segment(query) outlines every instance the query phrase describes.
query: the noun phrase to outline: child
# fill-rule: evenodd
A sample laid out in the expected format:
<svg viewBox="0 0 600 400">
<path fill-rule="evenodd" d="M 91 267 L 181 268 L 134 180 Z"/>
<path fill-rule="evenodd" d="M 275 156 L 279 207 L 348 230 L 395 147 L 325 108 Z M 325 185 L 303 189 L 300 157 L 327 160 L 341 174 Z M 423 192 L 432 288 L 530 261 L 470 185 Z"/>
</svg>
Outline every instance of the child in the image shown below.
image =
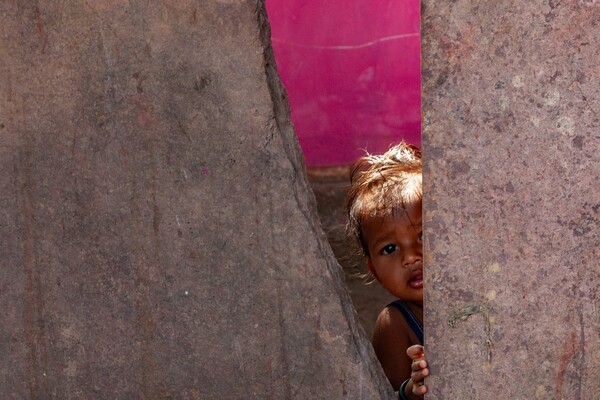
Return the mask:
<svg viewBox="0 0 600 400">
<path fill-rule="evenodd" d="M 420 399 L 427 390 L 422 379 L 429 374 L 422 347 L 423 293 L 422 224 L 422 167 L 420 150 L 413 146 L 401 143 L 380 156 L 368 155 L 361 158 L 353 165 L 351 172 L 351 186 L 346 203 L 349 220 L 349 230 L 356 238 L 361 246 L 371 272 L 384 288 L 399 299 L 384 308 L 378 316 L 372 341 L 377 356 L 394 390 L 398 390 L 401 399 Z"/>
</svg>

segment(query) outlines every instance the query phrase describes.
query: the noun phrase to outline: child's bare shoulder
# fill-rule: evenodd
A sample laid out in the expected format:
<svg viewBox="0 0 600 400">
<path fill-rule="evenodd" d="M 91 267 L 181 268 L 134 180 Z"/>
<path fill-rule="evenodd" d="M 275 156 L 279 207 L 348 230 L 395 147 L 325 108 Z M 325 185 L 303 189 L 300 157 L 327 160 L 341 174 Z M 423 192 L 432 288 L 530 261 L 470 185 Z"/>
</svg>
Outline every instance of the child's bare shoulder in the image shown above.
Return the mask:
<svg viewBox="0 0 600 400">
<path fill-rule="evenodd" d="M 380 312 L 377 318 L 375 328 L 375 332 L 383 335 L 390 334 L 397 338 L 401 332 L 408 332 L 409 327 L 405 319 L 401 313 L 395 307 L 387 306 Z"/>
</svg>

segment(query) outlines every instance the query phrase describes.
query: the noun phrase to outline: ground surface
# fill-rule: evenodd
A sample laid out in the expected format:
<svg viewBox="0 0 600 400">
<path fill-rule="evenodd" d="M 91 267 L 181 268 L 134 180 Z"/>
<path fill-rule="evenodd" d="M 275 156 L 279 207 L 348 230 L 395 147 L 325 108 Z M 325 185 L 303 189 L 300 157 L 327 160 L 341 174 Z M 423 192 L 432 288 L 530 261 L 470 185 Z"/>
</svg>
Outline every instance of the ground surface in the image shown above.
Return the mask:
<svg viewBox="0 0 600 400">
<path fill-rule="evenodd" d="M 370 339 L 377 315 L 382 308 L 394 298 L 380 287 L 367 272 L 364 261 L 357 248 L 347 237 L 345 231 L 346 218 L 344 204 L 349 182 L 347 166 L 338 168 L 312 169 L 308 170 L 308 177 L 316 198 L 318 211 L 323 228 L 326 233 L 334 253 L 345 273 L 345 277 L 348 288 L 361 322 Z"/>
</svg>

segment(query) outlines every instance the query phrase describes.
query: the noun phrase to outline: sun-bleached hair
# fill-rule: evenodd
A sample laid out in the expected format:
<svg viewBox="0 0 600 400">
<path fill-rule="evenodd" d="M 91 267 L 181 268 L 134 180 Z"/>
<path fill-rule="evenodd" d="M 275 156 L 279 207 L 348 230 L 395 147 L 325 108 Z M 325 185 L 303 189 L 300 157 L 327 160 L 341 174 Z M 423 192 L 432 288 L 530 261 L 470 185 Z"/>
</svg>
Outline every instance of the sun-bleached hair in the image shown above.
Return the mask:
<svg viewBox="0 0 600 400">
<path fill-rule="evenodd" d="M 419 148 L 403 142 L 392 147 L 385 153 L 381 155 L 374 155 L 368 154 L 358 159 L 353 165 L 350 172 L 351 185 L 346 200 L 346 210 L 348 214 L 348 222 L 347 229 L 350 235 L 356 238 L 362 249 L 365 256 L 369 256 L 368 248 L 361 227 L 364 220 L 374 218 L 382 218 L 404 212 L 406 204 L 422 199 L 422 171 L 421 152 Z"/>
</svg>

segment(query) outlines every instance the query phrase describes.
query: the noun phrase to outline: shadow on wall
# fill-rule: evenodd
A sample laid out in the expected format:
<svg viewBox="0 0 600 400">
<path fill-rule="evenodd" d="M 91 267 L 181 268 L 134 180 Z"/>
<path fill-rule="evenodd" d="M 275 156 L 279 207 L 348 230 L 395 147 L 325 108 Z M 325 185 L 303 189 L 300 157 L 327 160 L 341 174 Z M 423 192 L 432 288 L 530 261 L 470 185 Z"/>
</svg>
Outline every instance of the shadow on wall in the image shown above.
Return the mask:
<svg viewBox="0 0 600 400">
<path fill-rule="evenodd" d="M 358 247 L 346 234 L 345 227 L 347 219 L 344 204 L 349 185 L 349 166 L 347 167 L 317 168 L 309 168 L 307 172 L 309 181 L 316 198 L 319 217 L 333 251 L 344 272 L 345 280 L 354 305 L 362 325 L 369 338 L 372 337 L 375 322 L 378 314 L 384 306 L 395 299 L 377 283 L 373 281 L 371 276 L 366 276 L 367 269 L 363 258 Z"/>
</svg>

